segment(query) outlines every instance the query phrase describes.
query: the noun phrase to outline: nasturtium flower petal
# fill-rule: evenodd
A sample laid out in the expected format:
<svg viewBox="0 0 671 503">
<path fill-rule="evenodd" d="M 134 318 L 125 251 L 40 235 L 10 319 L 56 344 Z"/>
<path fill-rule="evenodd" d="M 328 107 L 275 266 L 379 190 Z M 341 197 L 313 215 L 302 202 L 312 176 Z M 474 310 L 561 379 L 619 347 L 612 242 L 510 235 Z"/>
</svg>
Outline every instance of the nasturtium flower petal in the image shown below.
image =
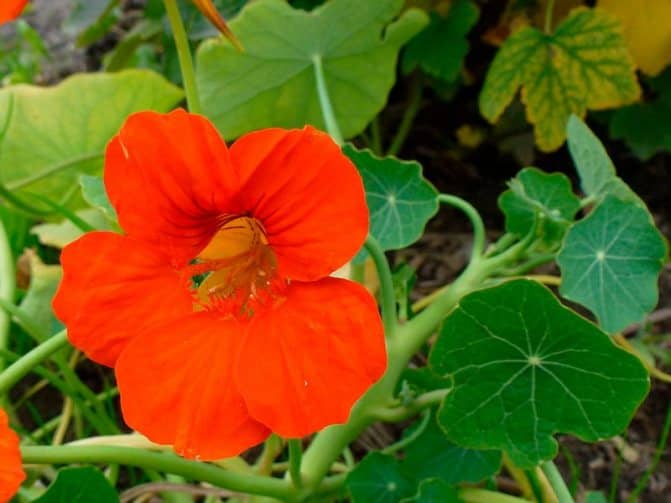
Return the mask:
<svg viewBox="0 0 671 503">
<path fill-rule="evenodd" d="M 177 452 L 186 457 L 208 460 L 233 456 L 250 447 L 263 441 L 270 433 L 268 429 L 250 417 L 241 395 L 234 385 L 232 375 L 242 332 L 241 324 L 234 320 L 223 320 L 206 311 L 145 332 L 133 340 L 122 353 L 115 369 L 120 392 L 123 415 L 126 423 L 157 443 L 172 444 Z"/>
<path fill-rule="evenodd" d="M 15 432 L 9 428 L 9 421 L 6 412 L 0 408 L 0 502 L 4 502 L 9 501 L 16 492 L 25 478 L 25 474 L 22 468 L 22 464 L 19 446 L 19 438 Z"/>
<path fill-rule="evenodd" d="M 11 21 L 19 16 L 27 4 L 29 0 L 3 0 L 0 4 L 0 24 Z"/>
<path fill-rule="evenodd" d="M 279 435 L 290 438 L 301 437 L 335 423 L 346 423 L 353 402 L 381 376 L 386 368 L 386 354 L 381 322 L 373 299 L 361 285 L 342 279 L 326 278 L 316 282 L 304 283 L 295 282 L 290 285 L 285 301 L 266 312 L 252 318 L 237 361 L 236 382 L 253 417 L 267 425 Z"/>
<path fill-rule="evenodd" d="M 231 165 L 226 145 L 209 121 L 201 116 L 177 110 L 168 114 L 142 112 L 131 115 L 109 144 L 106 152 L 104 180 L 110 200 L 117 212 L 120 225 L 127 234 L 157 246 L 170 255 L 173 262 L 180 265 L 188 263 L 209 241 L 218 228 L 218 215 L 233 213 L 241 209 L 235 197 L 239 182 L 236 171 Z"/>
<path fill-rule="evenodd" d="M 311 127 L 298 130 L 269 129 L 247 134 L 235 142 L 230 150 L 231 162 L 240 170 L 241 176 L 246 182 L 242 192 L 246 207 L 262 222 L 278 262 L 279 274 L 293 280 L 310 281 L 329 275 L 349 260 L 360 248 L 368 232 L 369 219 L 362 179 L 355 167 L 328 135 Z"/>
<path fill-rule="evenodd" d="M 184 285 L 184 280 L 177 271 L 170 267 L 168 258 L 155 249 L 128 237 L 109 232 L 95 232 L 86 234 L 73 243 L 64 248 L 61 257 L 64 275 L 53 302 L 54 311 L 58 317 L 68 328 L 68 338 L 73 345 L 83 350 L 89 358 L 104 365 L 113 366 L 122 348 L 143 328 L 168 321 L 192 311 L 191 297 Z"/>
<path fill-rule="evenodd" d="M 63 249 L 64 279 L 54 302 L 55 313 L 67 326 L 71 342 L 96 361 L 115 366 L 124 416 L 129 425 L 158 443 L 171 444 L 183 456 L 214 459 L 235 455 L 263 440 L 272 430 L 290 438 L 310 434 L 328 425 L 345 421 L 354 403 L 385 371 L 386 355 L 382 325 L 375 300 L 361 285 L 326 276 L 349 260 L 363 244 L 369 225 L 363 184 L 355 167 L 327 134 L 309 127 L 299 130 L 265 130 L 240 138 L 230 151 L 206 118 L 179 110 L 166 115 L 144 111 L 130 117 L 108 146 L 103 180 L 125 235 L 99 232 L 86 235 Z"/>
</svg>

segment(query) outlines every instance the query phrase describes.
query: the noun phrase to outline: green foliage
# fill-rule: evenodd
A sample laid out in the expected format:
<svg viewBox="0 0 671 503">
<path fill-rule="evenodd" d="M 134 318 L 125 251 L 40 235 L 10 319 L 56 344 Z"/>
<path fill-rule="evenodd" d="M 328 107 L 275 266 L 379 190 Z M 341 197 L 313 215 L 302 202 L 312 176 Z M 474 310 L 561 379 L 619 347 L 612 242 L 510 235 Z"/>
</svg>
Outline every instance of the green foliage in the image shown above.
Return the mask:
<svg viewBox="0 0 671 503">
<path fill-rule="evenodd" d="M 105 216 L 112 221 L 117 221 L 116 211 L 109 200 L 102 177 L 89 175 L 82 175 L 79 180 L 84 200 L 93 208 L 96 208 L 102 211 Z"/>
<path fill-rule="evenodd" d="M 42 65 L 48 54 L 44 42 L 39 33 L 23 20 L 19 19 L 16 23 L 16 37 L 7 41 L 0 41 L 0 75 L 3 85 L 26 83 L 32 83 L 40 72 Z"/>
<path fill-rule="evenodd" d="M 569 230 L 557 260 L 562 273 L 561 294 L 568 299 L 581 303 L 594 312 L 602 327 L 611 334 L 621 330 L 630 324 L 639 321 L 655 307 L 658 298 L 657 279 L 667 257 L 667 246 L 647 211 L 634 202 L 624 201 L 609 195 L 585 218 L 576 224 Z"/>
<path fill-rule="evenodd" d="M 522 100 L 526 107 L 527 117 L 534 127 L 537 146 L 544 151 L 553 151 L 564 143 L 566 123 L 572 113 L 583 117 L 587 109 L 597 110 L 619 106 L 636 101 L 640 93 L 632 61 L 621 33 L 619 21 L 606 11 L 580 8 L 574 10 L 557 28 L 553 34 L 546 34 L 532 27 L 522 28 L 507 39 L 490 66 L 479 102 L 481 114 L 491 122 L 496 122 L 521 87 Z"/>
<path fill-rule="evenodd" d="M 410 480 L 405 476 L 398 460 L 394 457 L 377 452 L 373 452 L 365 457 L 347 476 L 346 486 L 351 496 L 353 503 L 368 503 L 372 501 L 379 503 L 397 503 L 404 498 L 412 496 L 414 488 Z"/>
<path fill-rule="evenodd" d="M 411 474 L 416 480 L 437 479 L 448 484 L 455 484 L 463 482 L 473 483 L 481 481 L 497 473 L 501 466 L 501 451 L 477 450 L 462 448 L 449 441 L 432 415 L 428 425 L 416 439 L 407 446 L 403 466 L 405 472 Z"/>
<path fill-rule="evenodd" d="M 580 208 L 580 200 L 573 194 L 570 181 L 567 177 L 560 173 L 550 174 L 545 173 L 535 168 L 524 168 L 509 184 L 510 190 L 504 192 L 500 197 L 498 203 L 506 218 L 505 225 L 507 231 L 523 237 L 533 229 L 537 221 L 542 224 L 539 227 L 545 240 L 551 242 L 559 242 Z"/>
<path fill-rule="evenodd" d="M 568 147 L 581 181 L 581 187 L 586 194 L 598 199 L 602 199 L 607 195 L 611 194 L 623 200 L 634 202 L 645 208 L 645 204 L 638 197 L 616 174 L 615 168 L 611 160 L 601 142 L 582 120 L 574 115 L 569 118 L 567 126 L 567 133 Z"/>
<path fill-rule="evenodd" d="M 36 236 L 41 244 L 60 249 L 85 233 L 82 229 L 69 220 L 65 219 L 58 223 L 44 223 L 33 226 L 30 232 Z M 115 228 L 109 218 L 99 208 L 89 208 L 76 211 L 76 215 L 92 228 L 99 230 L 112 230 Z"/>
<path fill-rule="evenodd" d="M 114 489 L 103 475 L 96 469 L 92 467 L 82 467 L 78 468 L 65 468 L 60 470 L 55 481 L 42 496 L 34 500 L 34 503 L 90 503 L 94 501 L 98 503 L 119 503 L 119 497 Z"/>
<path fill-rule="evenodd" d="M 479 8 L 470 0 L 457 0 L 450 8 L 446 18 L 434 12 L 430 13 L 430 23 L 426 28 L 410 41 L 404 52 L 402 63 L 403 71 L 407 74 L 419 67 L 430 76 L 443 80 L 452 82 L 458 79 L 469 45 L 466 39 L 467 34 L 476 23 L 479 16 Z"/>
<path fill-rule="evenodd" d="M 366 197 L 371 217 L 370 232 L 378 241 L 383 250 L 399 249 L 413 243 L 420 237 L 427 222 L 438 211 L 437 193 L 431 184 L 423 178 L 420 163 L 401 161 L 394 157 L 379 158 L 373 155 L 370 150 L 358 150 L 347 144 L 342 150 L 356 166 L 362 178 L 366 192 Z M 358 260 L 366 255 L 359 254 Z"/>
<path fill-rule="evenodd" d="M 0 150 L 4 154 L 0 158 L 0 182 L 7 188 L 19 194 L 26 192 L 51 198 L 58 197 L 58 203 L 73 206 L 78 203 L 73 197 L 78 191 L 77 179 L 81 173 L 96 173 L 100 171 L 105 146 L 130 113 L 142 110 L 168 111 L 182 98 L 182 92 L 160 76 L 148 71 L 130 70 L 113 74 L 82 74 L 71 77 L 54 87 L 44 88 L 22 85 L 0 89 Z"/>
<path fill-rule="evenodd" d="M 374 2 L 361 2 L 357 0 L 333 0 L 310 12 L 294 9 L 282 0 L 258 0 L 247 5 L 229 25 L 246 49 L 241 53 L 223 38 L 209 40 L 201 45 L 197 54 L 197 78 L 203 109 L 225 138 L 234 138 L 252 130 L 267 127 L 301 127 L 308 123 L 324 130 L 325 125 L 316 91 L 315 62 L 321 60 L 327 89 L 339 125 L 344 136 L 350 137 L 360 133 L 385 105 L 389 91 L 394 83 L 397 54 L 401 46 L 426 24 L 426 14 L 417 10 L 408 10 L 390 24 L 402 8 L 402 0 L 381 0 Z"/>
<path fill-rule="evenodd" d="M 417 494 L 411 498 L 402 500 L 402 503 L 459 503 L 462 501 L 458 496 L 458 491 L 452 486 L 439 479 L 430 479 L 422 482 L 419 487 Z"/>
<path fill-rule="evenodd" d="M 62 271 L 60 265 L 45 265 L 35 253 L 31 251 L 28 255 L 30 262 L 30 284 L 28 289 L 19 306 L 19 307 L 28 317 L 36 328 L 40 328 L 40 333 L 46 336 L 56 332 L 56 328 L 60 325 L 55 317 L 51 306 L 51 302 L 60 281 L 62 275 Z"/>
<path fill-rule="evenodd" d="M 557 455 L 557 444 L 552 435 L 557 432 L 572 433 L 585 440 L 594 441 L 616 435 L 624 429 L 648 391 L 648 374 L 638 359 L 613 345 L 609 337 L 592 324 L 561 305 L 550 291 L 536 282 L 525 280 L 513 280 L 494 287 L 474 292 L 463 298 L 445 321 L 439 337 L 432 350 L 429 361 L 437 372 L 450 375 L 455 383 L 439 410 L 438 419 L 449 440 L 464 447 L 480 449 L 503 449 L 518 467 L 530 468 Z"/>
<path fill-rule="evenodd" d="M 77 36 L 77 44 L 80 46 L 88 46 L 102 38 L 119 21 L 119 14 L 116 8 L 119 4 L 119 0 L 73 0 L 72 4 L 72 9 L 69 17 L 64 24 L 63 28 L 66 33 Z"/>
<path fill-rule="evenodd" d="M 649 80 L 649 87 L 657 94 L 654 98 L 644 103 L 636 104 L 616 110 L 612 114 L 609 126 L 609 135 L 615 139 L 622 139 L 637 157 L 643 160 L 647 160 L 655 154 L 664 151 L 671 151 L 671 67 L 658 77 Z"/>
</svg>

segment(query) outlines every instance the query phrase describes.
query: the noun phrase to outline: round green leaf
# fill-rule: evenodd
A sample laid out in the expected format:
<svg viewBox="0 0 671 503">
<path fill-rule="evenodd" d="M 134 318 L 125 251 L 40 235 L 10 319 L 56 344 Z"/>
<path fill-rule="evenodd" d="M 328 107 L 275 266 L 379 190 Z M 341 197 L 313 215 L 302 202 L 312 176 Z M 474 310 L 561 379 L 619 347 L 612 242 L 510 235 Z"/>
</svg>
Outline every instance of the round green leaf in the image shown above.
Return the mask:
<svg viewBox="0 0 671 503">
<path fill-rule="evenodd" d="M 603 328 L 610 333 L 616 332 L 641 319 L 656 306 L 658 296 L 657 279 L 667 257 L 667 246 L 647 211 L 634 202 L 623 201 L 613 196 L 608 196 L 585 218 L 573 226 L 567 234 L 557 259 L 562 274 L 561 293 L 565 298 L 581 303 L 593 311 Z"/>
<path fill-rule="evenodd" d="M 328 93 L 342 134 L 347 138 L 360 133 L 385 105 L 388 94 L 396 78 L 396 61 L 400 47 L 427 24 L 427 15 L 416 9 L 407 10 L 393 22 L 403 7 L 403 0 L 378 0 L 374 2 L 362 2 L 358 0 L 332 0 L 310 12 L 293 8 L 284 0 L 257 0 L 248 4 L 229 25 L 245 48 L 244 53 L 239 51 L 223 38 L 212 39 L 202 44 L 197 53 L 197 80 L 205 113 L 215 124 L 225 138 L 234 138 L 252 130 L 267 127 L 301 127 L 306 124 L 312 124 L 321 129 L 325 128 L 316 88 L 315 59 L 321 60 Z"/>
<path fill-rule="evenodd" d="M 402 500 L 402 503 L 459 503 L 463 500 L 459 499 L 457 488 L 451 486 L 442 480 L 438 479 L 429 479 L 423 481 L 419 486 L 418 492 L 414 497 Z"/>
<path fill-rule="evenodd" d="M 438 420 L 450 441 L 467 448 L 504 450 L 518 467 L 529 468 L 556 455 L 557 444 L 552 435 L 559 432 L 571 433 L 585 440 L 595 441 L 618 434 L 625 428 L 648 391 L 649 383 L 647 372 L 638 359 L 615 346 L 608 336 L 594 325 L 562 305 L 547 288 L 531 280 L 514 280 L 495 287 L 475 292 L 464 297 L 448 317 L 431 352 L 429 361 L 435 370 L 451 377 L 455 384 L 439 409 Z"/>
<path fill-rule="evenodd" d="M 384 250 L 398 249 L 410 245 L 420 237 L 427 222 L 438 211 L 437 191 L 422 175 L 422 169 L 420 163 L 401 161 L 394 157 L 378 158 L 369 150 L 358 150 L 347 144 L 342 150 L 356 166 L 363 180 L 370 214 L 370 232 L 378 241 Z M 365 255 L 360 254 L 357 259 Z"/>
<path fill-rule="evenodd" d="M 82 467 L 80 468 L 65 468 L 59 471 L 56 479 L 42 496 L 34 500 L 34 503 L 89 503 L 93 502 L 100 503 L 119 503 L 119 497 L 115 490 L 98 470 L 92 467 Z"/>
<path fill-rule="evenodd" d="M 431 417 L 429 423 L 419 437 L 409 444 L 405 451 L 405 458 L 403 462 L 403 467 L 406 473 L 415 480 L 437 478 L 449 484 L 456 484 L 464 482 L 479 482 L 497 473 L 501 465 L 501 451 L 467 449 L 458 446 L 448 440 L 443 431 L 438 425 L 434 417 Z"/>
<path fill-rule="evenodd" d="M 182 91 L 157 74 L 146 70 L 130 70 L 111 74 L 80 74 L 70 77 L 56 86 L 47 88 L 26 85 L 12 86 L 0 90 L 0 182 L 13 191 L 25 191 L 51 198 L 57 195 L 60 205 L 70 200 L 79 190 L 77 182 L 80 173 L 95 173 L 100 171 L 105 147 L 130 113 L 145 110 L 168 111 L 182 99 Z"/>
<path fill-rule="evenodd" d="M 546 241 L 555 241 L 560 240 L 580 208 L 580 201 L 573 193 L 570 180 L 561 173 L 547 174 L 535 168 L 525 168 L 519 172 L 515 178 L 509 182 L 510 189 L 501 195 L 498 202 L 501 209 L 505 215 L 506 231 L 523 236 L 532 230 L 537 219 L 541 219 L 543 223 L 543 235 Z"/>
<path fill-rule="evenodd" d="M 377 452 L 369 454 L 348 474 L 345 484 L 352 498 L 352 503 L 397 503 L 404 498 L 412 496 L 414 491 L 413 485 L 402 472 L 400 464 L 394 457 Z"/>
</svg>

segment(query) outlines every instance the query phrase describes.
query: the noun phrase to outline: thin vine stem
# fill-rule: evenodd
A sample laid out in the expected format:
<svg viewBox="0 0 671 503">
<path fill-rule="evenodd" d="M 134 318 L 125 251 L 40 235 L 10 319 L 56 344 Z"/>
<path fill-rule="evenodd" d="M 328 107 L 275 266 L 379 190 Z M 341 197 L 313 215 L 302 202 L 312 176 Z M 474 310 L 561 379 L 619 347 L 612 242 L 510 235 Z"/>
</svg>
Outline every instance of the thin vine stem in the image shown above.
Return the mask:
<svg viewBox="0 0 671 503">
<path fill-rule="evenodd" d="M 190 46 L 176 0 L 164 0 L 165 8 L 173 34 L 178 56 L 189 111 L 193 113 L 202 113 L 201 105 L 195 78 L 195 74 L 194 69 Z"/>
<path fill-rule="evenodd" d="M 404 448 L 415 440 L 426 430 L 431 418 L 431 409 L 426 409 L 422 414 L 422 420 L 412 433 L 395 443 L 384 448 L 381 452 L 385 454 L 392 454 Z"/>
<path fill-rule="evenodd" d="M 13 302 L 16 284 L 15 279 L 14 261 L 11 247 L 4 223 L 0 220 L 0 298 L 4 303 L 12 304 Z M 4 310 L 0 310 L 0 349 L 7 349 L 8 342 L 11 323 L 11 315 Z M 0 355 L 0 371 L 4 368 L 5 363 Z"/>
<path fill-rule="evenodd" d="M 549 0 L 546 7 L 545 18 L 544 30 L 546 34 L 552 34 L 552 28 L 554 9 L 555 0 Z"/>
<path fill-rule="evenodd" d="M 423 86 L 420 78 L 417 74 L 411 80 L 409 94 L 408 104 L 406 108 L 400 124 L 389 148 L 387 154 L 394 156 L 398 154 L 402 147 L 412 127 L 413 122 L 421 107 Z"/>
<path fill-rule="evenodd" d="M 484 223 L 479 213 L 476 208 L 466 201 L 454 195 L 440 194 L 438 197 L 438 202 L 452 206 L 462 211 L 469 219 L 473 228 L 473 244 L 470 263 L 469 265 L 480 260 L 484 253 L 486 236 Z"/>
<path fill-rule="evenodd" d="M 0 396 L 4 395 L 9 389 L 41 362 L 68 344 L 67 333 L 65 329 L 30 351 L 24 355 L 3 371 L 0 375 Z"/>
<path fill-rule="evenodd" d="M 565 482 L 553 461 L 547 461 L 541 464 L 542 471 L 545 475 L 556 496 L 559 503 L 574 503 L 574 500 Z"/>
<path fill-rule="evenodd" d="M 397 325 L 396 302 L 392 276 L 390 267 L 386 257 L 378 241 L 371 235 L 366 238 L 365 247 L 375 264 L 380 282 L 380 291 L 382 310 L 382 317 L 386 336 L 391 337 L 395 333 Z"/>
<path fill-rule="evenodd" d="M 302 441 L 299 439 L 288 439 L 287 442 L 289 454 L 289 475 L 294 486 L 299 489 L 302 487 L 301 465 L 302 459 Z"/>
<path fill-rule="evenodd" d="M 342 145 L 344 141 L 341 131 L 338 125 L 328 91 L 324 74 L 321 55 L 315 54 L 312 58 L 318 97 L 326 129 L 336 143 Z"/>
</svg>

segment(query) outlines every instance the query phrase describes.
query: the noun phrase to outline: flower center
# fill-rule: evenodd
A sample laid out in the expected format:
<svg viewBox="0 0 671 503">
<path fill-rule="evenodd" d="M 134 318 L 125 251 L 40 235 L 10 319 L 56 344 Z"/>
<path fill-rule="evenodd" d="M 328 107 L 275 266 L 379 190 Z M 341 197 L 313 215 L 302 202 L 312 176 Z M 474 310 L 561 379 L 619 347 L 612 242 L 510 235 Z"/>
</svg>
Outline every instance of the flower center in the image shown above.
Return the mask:
<svg viewBox="0 0 671 503">
<path fill-rule="evenodd" d="M 238 317 L 249 317 L 261 306 L 266 304 L 281 295 L 283 283 L 276 276 L 277 265 L 276 258 L 267 240 L 264 228 L 260 222 L 250 217 L 238 217 L 229 221 L 219 229 L 210 242 L 199 254 L 191 266 L 191 270 L 195 288 L 194 297 L 197 310 L 215 310 Z"/>
</svg>

